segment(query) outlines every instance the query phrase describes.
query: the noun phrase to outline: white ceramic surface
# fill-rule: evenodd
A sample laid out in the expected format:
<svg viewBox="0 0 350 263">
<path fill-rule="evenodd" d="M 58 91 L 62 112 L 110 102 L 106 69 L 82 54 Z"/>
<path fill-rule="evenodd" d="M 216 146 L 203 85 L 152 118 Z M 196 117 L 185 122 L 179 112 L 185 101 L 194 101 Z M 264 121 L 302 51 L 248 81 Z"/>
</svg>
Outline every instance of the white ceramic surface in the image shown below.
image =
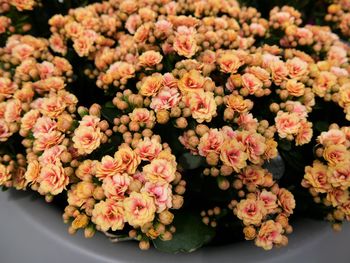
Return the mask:
<svg viewBox="0 0 350 263">
<path fill-rule="evenodd" d="M 216 248 L 205 248 L 190 254 L 184 254 L 172 255 L 159 252 L 153 249 L 145 252 L 138 250 L 136 243 L 128 243 L 112 244 L 103 236 L 98 234 L 92 239 L 84 239 L 81 233 L 71 237 L 67 232 L 67 227 L 62 221 L 60 212 L 55 208 L 45 203 L 41 200 L 34 200 L 31 196 L 11 190 L 6 192 L 0 192 L 0 263 L 106 263 L 139 262 L 152 263 L 165 262 L 169 263 L 176 262 L 206 263 L 213 262 L 275 263 L 279 262 L 288 263 L 330 263 L 350 263 L 350 226 L 346 225 L 341 233 L 334 233 L 327 223 L 305 220 L 294 225 L 295 231 L 290 237 L 290 243 L 287 248 L 277 249 L 267 252 L 257 248 L 250 242 L 246 242 L 235 245 Z"/>
</svg>

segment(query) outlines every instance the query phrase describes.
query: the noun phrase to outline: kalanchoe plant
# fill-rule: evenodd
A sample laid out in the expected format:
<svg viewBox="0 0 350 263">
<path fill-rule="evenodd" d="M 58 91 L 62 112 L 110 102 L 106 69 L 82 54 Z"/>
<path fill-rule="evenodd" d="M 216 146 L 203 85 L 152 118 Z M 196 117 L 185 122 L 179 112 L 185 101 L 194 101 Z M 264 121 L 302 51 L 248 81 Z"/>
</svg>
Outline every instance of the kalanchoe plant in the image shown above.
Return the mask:
<svg viewBox="0 0 350 263">
<path fill-rule="evenodd" d="M 33 36 L 14 34 L 23 32 L 10 29 L 8 17 L 3 17 L 3 33 L 9 31 L 0 52 L 0 185 L 5 188 L 14 187 L 19 190 L 32 189 L 63 208 L 63 218 L 72 234 L 83 228 L 86 237 L 92 237 L 96 231 L 101 231 L 113 241 L 138 240 L 141 249 L 148 249 L 151 243 L 160 250 L 170 252 L 191 252 L 206 244 L 226 243 L 241 239 L 254 240 L 256 245 L 267 250 L 289 244 L 287 235 L 292 233 L 291 216 L 312 216 L 330 220 L 337 231 L 344 220 L 350 220 L 350 149 L 349 121 L 350 117 L 350 48 L 328 27 L 311 24 L 295 6 L 277 6 L 261 13 L 255 8 L 241 5 L 235 0 L 216 1 L 198 0 L 171 1 L 167 0 L 141 1 L 128 0 L 41 2 L 23 1 L 0 2 L 3 14 L 27 10 Z M 53 14 L 45 27 L 37 27 L 38 18 L 31 13 Z M 335 2 L 327 9 L 332 14 L 338 14 L 341 2 Z M 339 27 L 343 38 L 350 33 L 343 21 Z M 327 24 L 330 19 L 328 14 L 321 24 Z"/>
</svg>

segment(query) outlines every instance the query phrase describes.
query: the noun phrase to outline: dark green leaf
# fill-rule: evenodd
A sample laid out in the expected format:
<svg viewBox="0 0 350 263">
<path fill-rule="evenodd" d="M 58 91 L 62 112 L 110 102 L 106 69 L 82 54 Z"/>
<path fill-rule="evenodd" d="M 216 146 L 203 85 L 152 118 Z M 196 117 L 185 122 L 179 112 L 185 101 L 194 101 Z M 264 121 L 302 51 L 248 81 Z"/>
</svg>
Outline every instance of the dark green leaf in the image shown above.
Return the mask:
<svg viewBox="0 0 350 263">
<path fill-rule="evenodd" d="M 281 140 L 278 142 L 278 146 L 283 150 L 286 151 L 290 151 L 292 146 L 290 141 L 286 140 Z"/>
<path fill-rule="evenodd" d="M 163 241 L 159 238 L 153 241 L 154 246 L 158 249 L 165 252 L 171 253 L 188 252 L 192 252 L 204 245 L 208 243 L 215 235 L 215 230 L 212 228 L 202 223 L 200 215 L 190 212 L 182 212 L 175 215 L 174 223 L 176 230 L 172 240 L 168 241 Z"/>
<path fill-rule="evenodd" d="M 314 124 L 315 129 L 320 132 L 327 131 L 329 126 L 329 123 L 326 121 L 316 121 Z"/>
</svg>

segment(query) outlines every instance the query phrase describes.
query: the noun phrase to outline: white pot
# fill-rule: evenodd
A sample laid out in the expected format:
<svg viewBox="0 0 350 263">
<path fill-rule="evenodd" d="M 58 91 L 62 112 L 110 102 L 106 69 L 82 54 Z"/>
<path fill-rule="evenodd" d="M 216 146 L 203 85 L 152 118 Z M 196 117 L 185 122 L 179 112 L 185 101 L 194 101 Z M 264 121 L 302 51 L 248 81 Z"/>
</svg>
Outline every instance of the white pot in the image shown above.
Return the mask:
<svg viewBox="0 0 350 263">
<path fill-rule="evenodd" d="M 275 263 L 279 262 L 288 263 L 350 263 L 350 227 L 347 223 L 341 233 L 334 233 L 328 223 L 308 220 L 301 221 L 294 225 L 295 232 L 289 237 L 289 245 L 285 248 L 272 250 L 267 252 L 255 247 L 252 242 L 244 242 L 234 245 L 211 248 L 205 248 L 190 254 L 181 254 L 173 255 L 159 252 L 153 249 L 146 251 L 140 251 L 135 243 L 125 242 L 116 244 L 110 243 L 107 238 L 100 234 L 91 239 L 84 239 L 81 232 L 71 237 L 67 232 L 67 226 L 63 223 L 60 212 L 53 206 L 26 194 L 12 190 L 0 193 L 0 263 L 106 263 L 127 262 L 160 263 L 185 262 L 198 263 L 214 262 Z"/>
</svg>

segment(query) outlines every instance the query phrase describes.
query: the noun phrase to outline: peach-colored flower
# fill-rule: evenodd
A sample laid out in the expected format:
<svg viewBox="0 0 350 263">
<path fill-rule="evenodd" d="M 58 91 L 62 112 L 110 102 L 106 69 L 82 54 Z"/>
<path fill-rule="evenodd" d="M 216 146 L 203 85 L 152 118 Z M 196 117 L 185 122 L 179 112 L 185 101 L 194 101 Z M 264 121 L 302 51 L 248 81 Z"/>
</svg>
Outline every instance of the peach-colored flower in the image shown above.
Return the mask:
<svg viewBox="0 0 350 263">
<path fill-rule="evenodd" d="M 242 75 L 242 83 L 243 87 L 247 88 L 249 92 L 251 95 L 255 93 L 255 92 L 263 87 L 263 83 L 254 75 L 250 73 L 246 73 Z"/>
<path fill-rule="evenodd" d="M 286 66 L 288 70 L 289 74 L 288 75 L 292 78 L 290 79 L 298 80 L 304 76 L 307 75 L 308 71 L 308 63 L 303 60 L 297 57 L 293 57 L 295 58 L 289 59 L 286 62 Z"/>
<path fill-rule="evenodd" d="M 28 164 L 27 169 L 24 175 L 26 182 L 26 184 L 32 184 L 36 183 L 39 176 L 41 167 L 40 166 L 39 162 L 36 159 Z"/>
<path fill-rule="evenodd" d="M 44 195 L 49 194 L 56 195 L 60 193 L 65 189 L 69 182 L 69 177 L 66 175 L 64 170 L 61 164 L 48 164 L 44 166 L 43 166 L 37 179 L 37 183 L 38 181 L 40 185 L 38 191 L 38 192 Z"/>
<path fill-rule="evenodd" d="M 36 152 L 41 152 L 54 146 L 59 144 L 63 141 L 64 137 L 64 134 L 63 134 L 58 131 L 52 131 L 48 133 L 42 133 L 34 142 L 33 150 Z"/>
<path fill-rule="evenodd" d="M 217 57 L 217 62 L 220 68 L 220 72 L 221 71 L 225 73 L 229 73 L 233 74 L 237 72 L 239 68 L 239 67 L 243 65 L 243 63 L 237 55 L 233 52 L 225 52 L 221 54 L 220 54 L 218 58 Z"/>
<path fill-rule="evenodd" d="M 149 68 L 151 68 L 161 63 L 163 56 L 158 52 L 151 50 L 152 51 L 147 51 L 143 53 L 142 54 L 139 58 L 139 64 L 144 67 Z"/>
<path fill-rule="evenodd" d="M 63 152 L 66 151 L 66 146 L 60 145 L 55 145 L 50 148 L 45 149 L 41 156 L 38 159 L 41 165 L 44 166 L 47 164 L 55 164 L 60 163 L 60 157 Z"/>
<path fill-rule="evenodd" d="M 135 42 L 140 43 L 144 43 L 148 39 L 150 30 L 148 25 L 143 24 L 137 29 L 134 35 L 134 38 Z"/>
<path fill-rule="evenodd" d="M 76 170 L 75 173 L 76 176 L 83 181 L 91 181 L 96 172 L 97 161 L 93 161 L 89 159 L 87 159 L 80 163 L 80 164 Z"/>
<path fill-rule="evenodd" d="M 243 98 L 242 96 L 232 94 L 227 97 L 227 101 L 226 102 L 228 107 L 241 114 L 244 113 L 246 113 L 248 110 L 248 101 Z"/>
<path fill-rule="evenodd" d="M 269 63 L 269 67 L 271 71 L 271 75 L 273 80 L 276 85 L 280 85 L 284 80 L 286 80 L 289 73 L 288 69 L 283 61 L 279 60 L 274 60 L 276 61 L 272 61 Z"/>
<path fill-rule="evenodd" d="M 142 82 L 140 90 L 140 94 L 144 96 L 151 96 L 156 95 L 163 85 L 163 77 L 161 74 L 157 73 L 143 79 Z"/>
<path fill-rule="evenodd" d="M 289 214 L 293 214 L 293 211 L 296 205 L 294 197 L 292 193 L 286 189 L 282 188 L 280 188 L 278 194 L 278 204 L 282 207 L 284 212 L 289 215 Z"/>
<path fill-rule="evenodd" d="M 263 189 L 261 193 L 259 194 L 258 198 L 264 202 L 265 204 L 265 208 L 268 214 L 273 213 L 274 213 L 275 209 L 278 207 L 277 202 L 277 196 L 273 193 L 264 189 Z"/>
<path fill-rule="evenodd" d="M 92 127 L 88 127 L 82 126 L 77 128 L 74 132 L 74 137 L 73 135 L 72 141 L 74 142 L 74 146 L 78 151 L 79 154 L 89 154 L 99 147 L 101 142 L 102 134 L 99 130 L 100 129 L 95 129 Z"/>
<path fill-rule="evenodd" d="M 345 135 L 341 130 L 335 129 L 331 129 L 329 130 L 321 133 L 321 134 L 317 139 L 322 145 L 327 146 L 334 144 L 344 144 L 346 143 L 346 139 Z"/>
<path fill-rule="evenodd" d="M 264 203 L 262 200 L 256 200 L 251 198 L 249 199 L 243 199 L 238 203 L 236 208 L 237 210 L 237 217 L 242 220 L 244 225 L 248 226 L 249 225 L 260 225 L 260 224 L 262 220 L 265 216 L 267 212 L 266 211 Z"/>
<path fill-rule="evenodd" d="M 95 205 L 92 212 L 92 216 L 91 220 L 103 231 L 107 231 L 112 228 L 112 231 L 121 230 L 124 228 L 124 222 L 126 221 L 126 217 L 123 203 L 110 199 L 105 200 L 107 201 L 101 201 Z"/>
<path fill-rule="evenodd" d="M 17 44 L 12 50 L 12 54 L 13 56 L 21 61 L 26 60 L 24 59 L 31 57 L 34 51 L 34 48 L 31 46 L 27 44 Z"/>
<path fill-rule="evenodd" d="M 338 46 L 334 45 L 332 46 L 331 46 L 327 54 L 327 58 L 332 64 L 333 65 L 339 66 L 343 64 L 348 62 L 347 53 L 346 49 L 341 46 Z"/>
<path fill-rule="evenodd" d="M 271 139 L 267 139 L 265 143 L 266 147 L 265 154 L 264 152 L 265 159 L 269 160 L 270 159 L 276 158 L 278 154 L 277 148 L 278 144 L 272 137 Z"/>
<path fill-rule="evenodd" d="M 250 130 L 256 130 L 258 126 L 258 122 L 256 118 L 255 119 L 251 113 L 242 113 L 244 114 L 240 114 L 237 120 L 237 124 L 242 128 L 245 130 L 249 131 Z"/>
<path fill-rule="evenodd" d="M 304 120 L 303 119 L 300 123 L 300 127 L 297 136 L 295 137 L 295 141 L 297 146 L 306 144 L 310 142 L 312 138 L 313 134 L 312 123 Z"/>
<path fill-rule="evenodd" d="M 199 91 L 197 92 L 192 92 L 188 94 L 185 98 L 186 104 L 190 109 L 192 114 L 192 116 L 199 124 L 205 121 L 209 123 L 216 114 L 216 112 L 217 106 L 214 98 L 214 94 L 211 92 Z"/>
<path fill-rule="evenodd" d="M 286 90 L 288 91 L 290 95 L 294 96 L 299 97 L 303 95 L 304 95 L 305 89 L 305 85 L 301 82 L 299 82 L 295 79 L 291 79 L 287 81 L 285 85 Z"/>
<path fill-rule="evenodd" d="M 66 55 L 67 51 L 67 47 L 65 42 L 64 41 L 63 37 L 60 34 L 54 33 L 50 36 L 49 40 L 51 49 L 55 52 L 59 53 L 63 55 Z"/>
<path fill-rule="evenodd" d="M 220 158 L 222 162 L 226 165 L 232 167 L 237 173 L 247 165 L 246 161 L 248 157 L 247 153 L 244 152 L 244 148 L 243 144 L 239 142 L 235 139 L 231 139 L 230 141 L 224 143 L 221 149 Z"/>
<path fill-rule="evenodd" d="M 283 229 L 280 223 L 276 222 L 272 220 L 268 220 L 262 224 L 257 237 L 255 240 L 255 244 L 259 247 L 261 247 L 266 250 L 268 250 L 272 249 L 274 243 L 275 244 L 281 244 L 281 243 L 283 239 L 282 232 L 283 234 Z"/>
<path fill-rule="evenodd" d="M 52 118 L 55 118 L 62 114 L 66 107 L 66 104 L 62 98 L 58 96 L 51 96 L 47 98 L 44 98 L 43 100 L 41 106 L 39 109 L 42 114 Z"/>
<path fill-rule="evenodd" d="M 155 216 L 156 208 L 155 201 L 150 195 L 145 192 L 140 193 L 132 192 L 129 197 L 125 198 L 123 203 L 125 210 L 125 218 L 128 223 L 132 226 L 136 227 L 145 225 L 145 224 L 153 221 Z"/>
<path fill-rule="evenodd" d="M 138 166 L 141 162 L 141 160 L 138 154 L 137 154 L 129 147 L 122 147 L 115 153 L 114 158 L 119 161 L 120 159 L 122 162 L 122 169 L 131 175 L 135 173 Z"/>
<path fill-rule="evenodd" d="M 181 99 L 181 96 L 178 89 L 176 88 L 171 88 L 167 86 L 165 86 L 165 87 L 161 89 L 157 95 L 158 96 L 153 97 L 152 100 L 150 107 L 156 111 L 156 112 L 160 110 L 166 110 L 171 108 L 177 106 Z"/>
<path fill-rule="evenodd" d="M 147 180 L 152 182 L 165 181 L 169 183 L 173 181 L 175 178 L 176 167 L 168 160 L 164 159 L 155 159 L 151 161 L 151 163 L 143 167 L 143 172 L 146 179 Z"/>
<path fill-rule="evenodd" d="M 158 141 L 158 140 L 152 138 L 152 139 L 146 137 L 138 143 L 136 147 L 135 152 L 140 156 L 141 160 L 146 161 L 151 161 L 156 158 L 161 151 L 162 150 L 162 146 Z"/>
<path fill-rule="evenodd" d="M 316 192 L 323 193 L 327 192 L 330 188 L 330 184 L 328 182 L 328 167 L 320 162 L 316 160 L 313 164 L 313 166 L 309 166 L 305 167 L 305 171 L 304 180 L 306 181 L 307 185 L 311 185 L 314 189 Z M 302 185 L 305 185 L 304 181 Z"/>
<path fill-rule="evenodd" d="M 222 146 L 224 142 L 224 138 L 222 132 L 218 131 L 218 129 L 211 129 L 201 137 L 199 142 L 198 149 L 200 155 L 205 157 L 211 152 L 213 152 L 219 154 Z"/>
<path fill-rule="evenodd" d="M 281 138 L 285 138 L 289 135 L 295 135 L 298 133 L 300 126 L 300 120 L 299 116 L 295 113 L 290 113 L 279 111 L 276 118 L 275 119 L 276 126 L 278 134 Z"/>
<path fill-rule="evenodd" d="M 141 25 L 142 21 L 139 15 L 135 14 L 132 14 L 134 15 L 129 16 L 127 20 L 126 19 L 125 27 L 128 31 L 130 34 L 134 34 L 139 26 Z"/>
<path fill-rule="evenodd" d="M 328 71 L 321 71 L 314 81 L 312 89 L 315 94 L 321 97 L 324 97 L 326 93 L 330 92 L 331 88 L 337 83 L 337 77 L 332 73 Z"/>
<path fill-rule="evenodd" d="M 19 121 L 21 117 L 22 107 L 22 103 L 17 99 L 12 99 L 6 102 L 6 107 L 5 111 L 4 116 L 5 121 L 9 123 Z"/>
<path fill-rule="evenodd" d="M 168 183 L 160 182 L 162 181 L 158 182 L 146 182 L 144 188 L 140 191 L 142 192 L 143 191 L 147 192 L 150 196 L 154 197 L 155 204 L 157 208 L 157 213 L 160 213 L 165 210 L 172 207 L 172 192 L 171 187 Z"/>
<path fill-rule="evenodd" d="M 119 200 L 124 199 L 124 196 L 126 192 L 127 191 L 131 181 L 130 177 L 128 174 L 124 173 L 125 174 L 116 174 L 112 176 L 104 177 L 102 187 L 107 198 L 112 199 Z"/>
<path fill-rule="evenodd" d="M 88 37 L 81 35 L 79 37 L 74 39 L 73 42 L 73 46 L 75 50 L 80 57 L 83 57 L 88 55 L 93 45 L 93 41 Z"/>
<path fill-rule="evenodd" d="M 11 179 L 11 174 L 8 170 L 6 166 L 4 164 L 0 164 L 0 185 L 3 185 Z"/>
<path fill-rule="evenodd" d="M 338 145 L 329 145 L 324 148 L 323 155 L 324 159 L 327 161 L 330 166 L 334 166 L 342 162 L 346 162 L 350 160 L 350 154 L 345 145 L 340 144 Z"/>
<path fill-rule="evenodd" d="M 11 79 L 2 77 L 0 77 L 0 96 L 2 96 L 6 98 L 11 98 L 15 92 L 18 87 L 16 84 L 11 81 Z"/>
<path fill-rule="evenodd" d="M 266 70 L 262 68 L 257 66 L 253 66 L 246 69 L 246 72 L 252 74 L 260 80 L 265 83 L 270 80 L 270 73 Z"/>
<path fill-rule="evenodd" d="M 175 32 L 175 37 L 173 47 L 174 49 L 179 55 L 184 56 L 187 58 L 192 58 L 190 57 L 194 56 L 198 49 L 197 44 L 195 37 L 196 32 L 194 28 L 189 28 L 185 26 L 179 26 L 176 33 Z"/>
<path fill-rule="evenodd" d="M 42 134 L 48 133 L 56 130 L 57 126 L 57 122 L 48 117 L 42 116 L 37 119 L 33 127 L 33 134 L 35 138 L 39 138 L 41 135 Z"/>
<path fill-rule="evenodd" d="M 18 11 L 31 10 L 32 10 L 35 5 L 35 1 L 33 0 L 10 0 L 9 3 L 14 6 L 15 6 Z"/>
<path fill-rule="evenodd" d="M 248 160 L 257 165 L 261 160 L 260 156 L 262 156 L 266 150 L 265 139 L 263 136 L 258 133 L 254 131 L 242 131 L 237 138 L 243 145 L 244 146 L 244 150 L 248 155 Z"/>
<path fill-rule="evenodd" d="M 251 185 L 259 186 L 263 185 L 264 181 L 265 171 L 262 167 L 254 165 L 250 165 L 243 169 L 243 170 L 239 175 L 238 177 L 241 179 L 244 185 L 248 185 L 253 184 Z"/>
<path fill-rule="evenodd" d="M 108 155 L 104 155 L 101 161 L 101 162 L 98 163 L 96 167 L 96 177 L 100 179 L 101 180 L 105 179 L 106 177 L 110 177 L 123 172 L 123 168 L 122 161 L 121 159 L 117 159 L 112 157 Z"/>
<path fill-rule="evenodd" d="M 193 69 L 188 72 L 185 73 L 179 81 L 178 84 L 178 86 L 182 93 L 186 93 L 190 92 L 199 91 L 203 90 L 204 82 L 205 84 L 205 79 L 201 74 L 199 71 Z"/>
<path fill-rule="evenodd" d="M 3 32 L 7 32 L 6 31 L 11 24 L 11 19 L 5 16 L 0 16 L 0 34 L 5 33 Z"/>
<path fill-rule="evenodd" d="M 343 190 L 346 190 L 349 186 L 350 188 L 350 163 L 348 162 L 344 162 L 342 163 L 338 163 L 336 166 L 328 168 L 330 169 L 328 176 L 328 180 L 330 184 L 334 187 L 338 187 Z"/>
<path fill-rule="evenodd" d="M 24 131 L 28 131 L 32 129 L 36 123 L 40 115 L 39 111 L 35 109 L 33 109 L 25 113 L 21 119 L 21 130 Z"/>
<path fill-rule="evenodd" d="M 153 125 L 155 121 L 154 111 L 150 111 L 145 108 L 135 108 L 132 113 L 129 114 L 131 121 L 135 122 L 141 125 Z"/>
<path fill-rule="evenodd" d="M 330 202 L 331 202 L 332 206 L 335 207 L 340 206 L 349 200 L 349 191 L 347 190 L 343 190 L 339 188 L 331 188 L 327 193 L 326 199 Z"/>
<path fill-rule="evenodd" d="M 12 135 L 12 132 L 10 130 L 8 125 L 4 120 L 0 119 L 0 142 L 4 142 L 8 140 L 7 139 Z"/>
</svg>

